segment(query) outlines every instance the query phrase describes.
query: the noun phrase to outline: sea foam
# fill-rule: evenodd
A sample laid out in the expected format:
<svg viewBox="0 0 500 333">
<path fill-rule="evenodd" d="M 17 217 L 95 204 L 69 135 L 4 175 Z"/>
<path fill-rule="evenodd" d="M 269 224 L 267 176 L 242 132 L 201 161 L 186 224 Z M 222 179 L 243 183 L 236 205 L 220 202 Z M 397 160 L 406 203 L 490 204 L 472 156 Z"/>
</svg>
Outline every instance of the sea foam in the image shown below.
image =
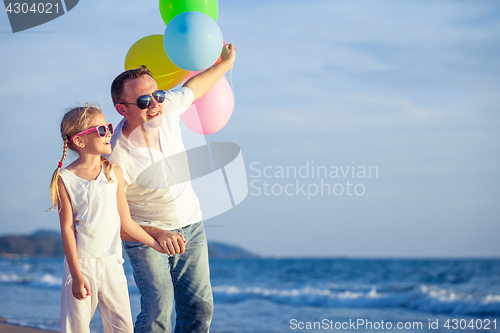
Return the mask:
<svg viewBox="0 0 500 333">
<path fill-rule="evenodd" d="M 216 302 L 227 303 L 241 302 L 252 299 L 260 299 L 272 302 L 300 306 L 359 308 L 375 308 L 379 307 L 390 308 L 404 308 L 435 313 L 448 313 L 470 315 L 500 315 L 500 295 L 489 294 L 485 297 L 433 286 L 421 285 L 411 288 L 402 288 L 400 292 L 378 292 L 376 286 L 371 286 L 370 291 L 350 290 L 334 290 L 327 288 L 307 287 L 286 289 L 254 287 L 239 287 L 231 285 L 213 286 L 213 291 Z"/>
</svg>

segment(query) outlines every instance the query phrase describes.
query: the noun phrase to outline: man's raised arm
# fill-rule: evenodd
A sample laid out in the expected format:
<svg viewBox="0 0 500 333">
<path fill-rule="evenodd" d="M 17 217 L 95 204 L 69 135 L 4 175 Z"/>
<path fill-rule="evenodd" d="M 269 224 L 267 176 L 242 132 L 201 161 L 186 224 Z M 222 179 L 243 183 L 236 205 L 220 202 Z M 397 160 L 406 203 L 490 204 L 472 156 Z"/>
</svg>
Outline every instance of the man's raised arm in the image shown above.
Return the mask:
<svg viewBox="0 0 500 333">
<path fill-rule="evenodd" d="M 235 59 L 236 55 L 235 46 L 232 44 L 226 44 L 222 51 L 222 61 L 203 72 L 193 77 L 186 82 L 183 86 L 188 88 L 193 91 L 194 96 L 194 100 L 196 100 L 203 96 L 228 70 L 232 69 Z"/>
</svg>

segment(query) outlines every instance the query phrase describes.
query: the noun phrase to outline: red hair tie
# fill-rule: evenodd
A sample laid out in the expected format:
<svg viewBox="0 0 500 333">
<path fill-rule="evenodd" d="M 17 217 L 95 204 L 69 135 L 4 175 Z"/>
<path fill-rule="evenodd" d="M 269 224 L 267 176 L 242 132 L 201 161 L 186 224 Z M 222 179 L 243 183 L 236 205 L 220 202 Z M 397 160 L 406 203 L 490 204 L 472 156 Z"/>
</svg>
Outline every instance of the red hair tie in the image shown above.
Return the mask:
<svg viewBox="0 0 500 333">
<path fill-rule="evenodd" d="M 58 165 L 59 168 L 62 168 L 63 163 L 61 162 L 59 162 Z"/>
</svg>

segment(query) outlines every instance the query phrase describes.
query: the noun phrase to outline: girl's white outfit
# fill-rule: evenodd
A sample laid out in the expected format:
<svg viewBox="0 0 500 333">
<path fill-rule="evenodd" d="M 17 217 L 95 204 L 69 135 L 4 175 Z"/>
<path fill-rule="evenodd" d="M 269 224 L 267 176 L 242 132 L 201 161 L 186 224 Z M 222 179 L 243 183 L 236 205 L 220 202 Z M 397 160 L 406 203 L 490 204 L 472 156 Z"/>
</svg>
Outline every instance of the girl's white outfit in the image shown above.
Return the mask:
<svg viewBox="0 0 500 333">
<path fill-rule="evenodd" d="M 110 174 L 113 182 L 108 181 L 103 167 L 95 180 L 88 181 L 78 177 L 66 169 L 62 169 L 60 174 L 70 198 L 73 214 L 78 261 L 81 272 L 90 285 L 90 296 L 83 300 L 77 300 L 72 293 L 72 278 L 65 258 L 61 302 L 61 332 L 90 332 L 89 325 L 97 306 L 99 308 L 105 332 L 133 332 L 133 326 L 126 277 L 124 273 L 120 232 L 120 219 L 117 207 L 117 178 L 112 170 Z"/>
</svg>

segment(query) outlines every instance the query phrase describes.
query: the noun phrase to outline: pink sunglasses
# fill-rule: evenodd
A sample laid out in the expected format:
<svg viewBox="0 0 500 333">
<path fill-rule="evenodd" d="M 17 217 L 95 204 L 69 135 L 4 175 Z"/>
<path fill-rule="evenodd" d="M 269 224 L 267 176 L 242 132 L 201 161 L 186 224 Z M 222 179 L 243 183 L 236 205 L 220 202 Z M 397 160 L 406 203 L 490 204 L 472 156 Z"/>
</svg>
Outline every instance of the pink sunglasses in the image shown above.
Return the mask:
<svg viewBox="0 0 500 333">
<path fill-rule="evenodd" d="M 81 136 L 89 133 L 94 131 L 95 129 L 97 132 L 99 137 L 101 138 L 106 136 L 108 132 L 112 135 L 114 131 L 113 129 L 113 125 L 114 124 L 111 123 L 104 125 L 99 125 L 88 129 L 72 136 L 67 144 L 71 143 L 76 136 Z"/>
</svg>

